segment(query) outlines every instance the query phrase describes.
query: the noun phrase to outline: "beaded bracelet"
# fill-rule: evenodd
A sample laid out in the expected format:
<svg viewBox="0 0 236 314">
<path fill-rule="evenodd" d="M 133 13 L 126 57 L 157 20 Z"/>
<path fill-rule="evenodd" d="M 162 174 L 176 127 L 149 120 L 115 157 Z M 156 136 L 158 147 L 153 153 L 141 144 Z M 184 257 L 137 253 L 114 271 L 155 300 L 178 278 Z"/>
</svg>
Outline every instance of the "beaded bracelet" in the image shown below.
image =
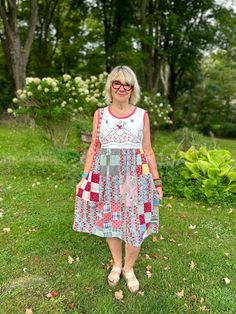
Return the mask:
<svg viewBox="0 0 236 314">
<path fill-rule="evenodd" d="M 153 179 L 155 187 L 162 187 L 162 180 L 159 178 L 155 178 Z"/>
<path fill-rule="evenodd" d="M 88 174 L 86 173 L 82 173 L 81 176 L 82 178 L 86 178 Z"/>
</svg>

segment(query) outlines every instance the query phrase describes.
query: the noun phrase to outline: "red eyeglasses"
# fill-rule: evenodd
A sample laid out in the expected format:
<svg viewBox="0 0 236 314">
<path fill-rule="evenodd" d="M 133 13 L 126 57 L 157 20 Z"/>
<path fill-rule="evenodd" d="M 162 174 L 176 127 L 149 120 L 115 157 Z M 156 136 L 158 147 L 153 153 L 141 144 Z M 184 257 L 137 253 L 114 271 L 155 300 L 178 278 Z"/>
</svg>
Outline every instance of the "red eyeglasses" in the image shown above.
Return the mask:
<svg viewBox="0 0 236 314">
<path fill-rule="evenodd" d="M 126 91 L 130 91 L 133 87 L 133 85 L 127 83 L 123 84 L 118 80 L 114 80 L 116 81 L 112 81 L 112 85 L 113 89 L 118 90 L 119 90 L 122 85 L 124 87 L 122 88 Z"/>
</svg>

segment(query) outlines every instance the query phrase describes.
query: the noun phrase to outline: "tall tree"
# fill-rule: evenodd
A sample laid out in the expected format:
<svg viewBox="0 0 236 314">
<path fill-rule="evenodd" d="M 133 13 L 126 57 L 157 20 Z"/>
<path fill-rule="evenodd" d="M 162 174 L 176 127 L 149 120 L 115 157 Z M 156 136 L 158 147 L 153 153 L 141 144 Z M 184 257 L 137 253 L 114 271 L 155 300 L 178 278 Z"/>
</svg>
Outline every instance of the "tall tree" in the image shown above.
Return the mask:
<svg viewBox="0 0 236 314">
<path fill-rule="evenodd" d="M 24 42 L 22 42 L 19 27 L 17 21 L 17 13 L 18 7 L 21 4 L 15 0 L 6 0 L 0 2 L 0 15 L 2 19 L 4 28 L 4 33 L 0 33 L 0 38 L 5 56 L 9 69 L 11 75 L 14 83 L 15 90 L 23 88 L 25 83 L 26 69 L 33 40 L 36 26 L 38 13 L 38 9 L 37 0 L 31 0 L 31 7 L 28 22 L 28 30 Z"/>
</svg>

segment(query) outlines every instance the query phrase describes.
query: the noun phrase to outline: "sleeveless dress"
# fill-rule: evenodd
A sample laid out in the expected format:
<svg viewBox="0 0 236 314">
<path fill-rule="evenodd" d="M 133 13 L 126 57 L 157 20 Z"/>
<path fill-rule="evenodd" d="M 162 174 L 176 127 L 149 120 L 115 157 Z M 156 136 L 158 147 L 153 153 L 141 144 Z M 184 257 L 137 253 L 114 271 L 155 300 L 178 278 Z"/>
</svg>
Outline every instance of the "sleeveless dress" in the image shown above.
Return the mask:
<svg viewBox="0 0 236 314">
<path fill-rule="evenodd" d="M 117 117 L 111 111 L 109 105 L 103 109 L 102 121 L 101 119 L 99 138 L 101 145 L 96 151 L 91 168 L 92 173 L 98 180 L 98 198 L 93 200 L 88 199 L 86 200 L 76 195 L 73 229 L 74 231 L 90 233 L 102 237 L 116 237 L 123 240 L 128 244 L 138 248 L 148 235 L 158 232 L 159 224 L 159 210 L 158 206 L 160 202 L 158 194 L 155 188 L 153 180 L 142 145 L 144 121 L 146 111 L 136 106 L 131 114 L 123 117 Z"/>
</svg>

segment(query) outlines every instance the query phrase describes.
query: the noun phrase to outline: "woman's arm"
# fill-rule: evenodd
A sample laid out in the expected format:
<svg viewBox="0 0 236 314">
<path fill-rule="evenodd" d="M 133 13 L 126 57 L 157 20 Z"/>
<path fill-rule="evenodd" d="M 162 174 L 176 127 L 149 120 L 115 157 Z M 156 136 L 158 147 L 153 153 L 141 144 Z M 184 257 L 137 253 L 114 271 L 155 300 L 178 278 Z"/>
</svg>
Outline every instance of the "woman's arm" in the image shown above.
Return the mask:
<svg viewBox="0 0 236 314">
<path fill-rule="evenodd" d="M 148 114 L 146 111 L 144 118 L 144 122 L 143 139 L 142 146 L 148 162 L 150 173 L 152 174 L 153 178 L 159 178 L 159 174 L 157 168 L 156 161 L 155 157 L 154 152 L 151 145 L 150 126 L 149 117 L 148 118 Z"/>
<path fill-rule="evenodd" d="M 98 114 L 99 116 L 99 110 L 98 108 L 94 114 L 93 120 L 93 124 L 92 137 L 91 143 L 87 152 L 86 159 L 84 166 L 84 173 L 88 173 L 90 171 L 92 164 L 94 155 L 96 151 L 97 146 L 99 143 L 98 144 L 97 134 L 98 118 L 99 120 Z"/>
<path fill-rule="evenodd" d="M 142 145 L 148 162 L 150 173 L 152 174 L 153 178 L 154 179 L 155 179 L 159 178 L 159 174 L 157 168 L 155 156 L 153 150 L 151 146 L 150 125 L 148 114 L 147 111 L 144 116 L 144 121 L 143 140 Z M 162 184 L 155 187 L 157 191 L 160 199 L 162 200 L 163 196 Z"/>
</svg>

